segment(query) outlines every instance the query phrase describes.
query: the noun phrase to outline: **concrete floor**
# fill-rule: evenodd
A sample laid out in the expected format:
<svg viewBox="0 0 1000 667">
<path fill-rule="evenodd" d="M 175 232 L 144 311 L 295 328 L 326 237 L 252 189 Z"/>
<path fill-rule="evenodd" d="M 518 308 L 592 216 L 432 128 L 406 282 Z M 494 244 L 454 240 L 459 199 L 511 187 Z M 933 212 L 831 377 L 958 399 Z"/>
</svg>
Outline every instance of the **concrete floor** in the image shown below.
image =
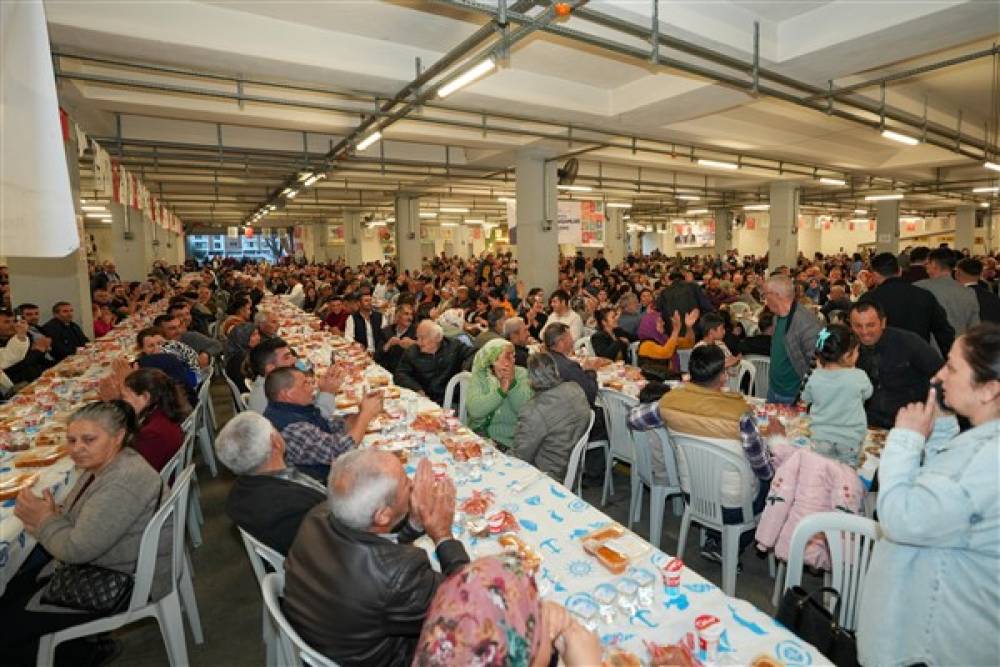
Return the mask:
<svg viewBox="0 0 1000 667">
<path fill-rule="evenodd" d="M 202 546 L 191 552 L 194 572 L 194 584 L 206 642 L 196 646 L 187 630 L 189 662 L 193 665 L 264 665 L 265 651 L 261 636 L 261 598 L 243 546 L 235 527 L 224 513 L 224 502 L 233 476 L 221 467 L 218 478 L 212 478 L 207 466 L 199 464 L 198 471 L 202 506 L 205 518 Z M 156 622 L 140 622 L 119 631 L 114 636 L 123 643 L 123 653 L 113 664 L 125 666 L 156 666 L 169 664 Z M 743 568 L 737 579 L 737 596 L 750 602 L 767 613 L 775 612 L 770 602 L 773 586 L 766 560 L 757 559 L 749 548 L 742 560 Z M 699 557 L 697 531 L 692 531 L 683 560 L 690 567 L 718 586 L 721 582 L 721 567 Z M 616 470 L 614 496 L 604 510 L 611 518 L 626 525 L 629 499 L 628 476 Z M 218 380 L 213 384 L 212 394 L 220 427 L 233 413 L 226 385 Z M 672 514 L 668 503 L 663 531 L 663 549 L 670 554 L 676 550 L 680 519 Z M 649 510 L 648 493 L 644 498 L 643 519 L 633 529 L 648 539 Z M 600 501 L 600 488 L 584 489 L 584 498 L 597 506 Z"/>
</svg>

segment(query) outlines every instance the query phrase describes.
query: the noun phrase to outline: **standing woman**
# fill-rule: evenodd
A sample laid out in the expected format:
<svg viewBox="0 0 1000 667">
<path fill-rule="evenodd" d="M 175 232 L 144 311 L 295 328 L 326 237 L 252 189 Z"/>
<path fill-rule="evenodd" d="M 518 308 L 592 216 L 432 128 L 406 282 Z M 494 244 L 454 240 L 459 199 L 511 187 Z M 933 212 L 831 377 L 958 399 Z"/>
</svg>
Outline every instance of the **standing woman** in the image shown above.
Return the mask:
<svg viewBox="0 0 1000 667">
<path fill-rule="evenodd" d="M 138 428 L 131 446 L 141 454 L 158 473 L 182 446 L 184 436 L 181 425 L 190 411 L 186 398 L 175 382 L 163 372 L 154 368 L 144 368 L 133 371 L 125 378 L 122 390 L 122 399 L 132 407 L 137 416 Z"/>
<path fill-rule="evenodd" d="M 995 665 L 1000 654 L 1000 486 L 1000 324 L 984 323 L 971 328 L 954 342 L 944 367 L 937 373 L 926 403 L 913 403 L 900 410 L 886 443 L 879 468 L 880 488 L 877 508 L 882 536 L 875 547 L 860 602 L 857 637 L 859 661 L 867 667 L 886 665 Z M 940 415 L 938 391 L 949 408 L 970 421 L 972 428 L 960 434 L 955 417 Z"/>
<path fill-rule="evenodd" d="M 48 606 L 43 612 L 33 597 L 45 588 L 54 568 L 63 565 L 92 565 L 131 574 L 135 573 L 142 534 L 155 511 L 169 492 L 153 469 L 129 444 L 136 427 L 135 416 L 130 406 L 122 400 L 90 403 L 76 411 L 68 420 L 66 441 L 70 456 L 82 472 L 60 507 L 47 489 L 40 498 L 32 489 L 22 490 L 17 497 L 14 513 L 38 544 L 0 598 L 0 613 L 4 626 L 0 639 L 0 655 L 5 662 L 34 664 L 40 636 L 99 618 L 104 615 L 87 612 L 54 611 Z M 170 549 L 161 543 L 153 578 L 152 599 L 157 600 L 170 590 Z"/>
</svg>

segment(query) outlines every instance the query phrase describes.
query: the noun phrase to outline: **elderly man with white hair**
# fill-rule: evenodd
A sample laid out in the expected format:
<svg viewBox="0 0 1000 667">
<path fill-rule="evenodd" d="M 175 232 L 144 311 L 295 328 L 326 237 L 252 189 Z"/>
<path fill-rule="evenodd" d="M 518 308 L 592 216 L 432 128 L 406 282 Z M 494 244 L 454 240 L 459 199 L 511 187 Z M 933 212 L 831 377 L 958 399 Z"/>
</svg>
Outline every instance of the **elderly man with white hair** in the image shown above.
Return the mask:
<svg viewBox="0 0 1000 667">
<path fill-rule="evenodd" d="M 230 420 L 217 435 L 215 442 L 216 455 L 237 477 L 230 490 L 226 503 L 226 512 L 235 523 L 260 541 L 283 555 L 287 555 L 306 513 L 325 499 L 327 492 L 321 483 L 285 463 L 285 441 L 266 418 L 254 412 L 243 412 Z"/>
<path fill-rule="evenodd" d="M 456 340 L 445 337 L 441 326 L 432 320 L 424 320 L 416 327 L 417 344 L 405 350 L 394 373 L 394 380 L 397 385 L 411 389 L 425 395 L 438 404 L 442 403 L 446 385 L 453 376 L 470 366 L 475 350 Z"/>
<path fill-rule="evenodd" d="M 796 304 L 794 283 L 785 275 L 773 275 L 765 282 L 764 293 L 767 307 L 775 314 L 774 332 L 772 333 L 767 402 L 773 403 L 793 404 L 798 396 L 802 380 L 812 366 L 818 334 L 822 326 L 816 315 L 811 310 Z"/>
<path fill-rule="evenodd" d="M 528 345 L 531 339 L 530 332 L 523 318 L 519 317 L 513 317 L 505 320 L 503 327 L 503 337 L 514 345 L 515 355 L 515 365 L 523 367 L 527 367 L 527 362 L 530 355 L 530 351 Z"/>
<path fill-rule="evenodd" d="M 254 317 L 254 322 L 263 339 L 268 339 L 277 337 L 280 326 L 280 321 L 276 313 L 266 309 L 259 309 Z"/>
<path fill-rule="evenodd" d="M 343 455 L 333 463 L 328 482 L 328 502 L 315 507 L 306 517 L 285 562 L 284 610 L 289 621 L 308 644 L 343 667 L 382 665 L 410 665 L 423 622 L 440 582 L 470 561 L 462 543 L 452 537 L 456 488 L 449 478 L 437 481 L 427 458 L 421 461 L 411 482 L 398 458 L 389 452 L 364 448 Z M 433 570 L 427 552 L 411 543 L 425 531 L 434 544 L 441 572 Z"/>
</svg>

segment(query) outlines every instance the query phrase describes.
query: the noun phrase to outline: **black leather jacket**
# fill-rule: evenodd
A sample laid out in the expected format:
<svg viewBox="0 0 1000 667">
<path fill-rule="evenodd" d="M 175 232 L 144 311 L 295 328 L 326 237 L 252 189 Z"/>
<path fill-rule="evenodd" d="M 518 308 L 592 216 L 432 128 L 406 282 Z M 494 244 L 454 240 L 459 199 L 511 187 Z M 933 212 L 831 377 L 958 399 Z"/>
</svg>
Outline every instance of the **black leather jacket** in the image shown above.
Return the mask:
<svg viewBox="0 0 1000 667">
<path fill-rule="evenodd" d="M 416 391 L 422 391 L 435 403 L 441 404 L 448 381 L 455 375 L 470 366 L 475 350 L 454 339 L 443 338 L 437 352 L 432 355 L 422 353 L 417 345 L 413 345 L 404 352 L 394 374 L 395 384 Z"/>
<path fill-rule="evenodd" d="M 443 540 L 436 551 L 443 573 L 433 571 L 426 551 L 409 543 L 420 535 L 408 527 L 400 532 L 396 542 L 379 535 L 345 527 L 333 517 L 326 503 L 322 503 L 307 514 L 285 562 L 285 614 L 304 640 L 317 650 L 344 667 L 410 666 L 426 614 L 439 584 L 447 576 L 469 561 L 462 543 L 456 540 Z"/>
</svg>

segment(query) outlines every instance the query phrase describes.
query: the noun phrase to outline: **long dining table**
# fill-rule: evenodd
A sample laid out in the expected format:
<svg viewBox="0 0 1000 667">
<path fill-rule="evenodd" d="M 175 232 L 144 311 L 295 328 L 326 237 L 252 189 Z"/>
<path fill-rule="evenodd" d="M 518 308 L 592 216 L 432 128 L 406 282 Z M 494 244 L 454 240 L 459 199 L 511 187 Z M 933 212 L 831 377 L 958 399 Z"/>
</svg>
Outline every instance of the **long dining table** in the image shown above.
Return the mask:
<svg viewBox="0 0 1000 667">
<path fill-rule="evenodd" d="M 363 391 L 386 387 L 384 410 L 360 446 L 383 448 L 399 455 L 411 476 L 421 458 L 431 460 L 436 474 L 450 476 L 456 484 L 458 499 L 453 531 L 473 558 L 513 551 L 531 560 L 542 597 L 561 603 L 597 634 L 608 653 L 623 651 L 650 665 L 650 642 L 660 646 L 678 644 L 687 646 L 704 664 L 747 665 L 764 658 L 789 666 L 830 664 L 824 656 L 747 601 L 725 595 L 717 586 L 672 558 L 526 462 L 504 454 L 459 423 L 450 411 L 405 388 L 393 387 L 390 374 L 345 340 L 319 330 L 316 319 L 281 299 L 269 297 L 264 305 L 278 313 L 281 324 L 280 335 L 321 374 L 336 360 L 362 374 L 338 402 L 348 414 Z M 586 538 L 602 531 L 612 535 L 614 548 L 629 557 L 621 573 L 613 573 L 583 547 Z M 432 543 L 419 540 L 436 566 Z"/>
</svg>

